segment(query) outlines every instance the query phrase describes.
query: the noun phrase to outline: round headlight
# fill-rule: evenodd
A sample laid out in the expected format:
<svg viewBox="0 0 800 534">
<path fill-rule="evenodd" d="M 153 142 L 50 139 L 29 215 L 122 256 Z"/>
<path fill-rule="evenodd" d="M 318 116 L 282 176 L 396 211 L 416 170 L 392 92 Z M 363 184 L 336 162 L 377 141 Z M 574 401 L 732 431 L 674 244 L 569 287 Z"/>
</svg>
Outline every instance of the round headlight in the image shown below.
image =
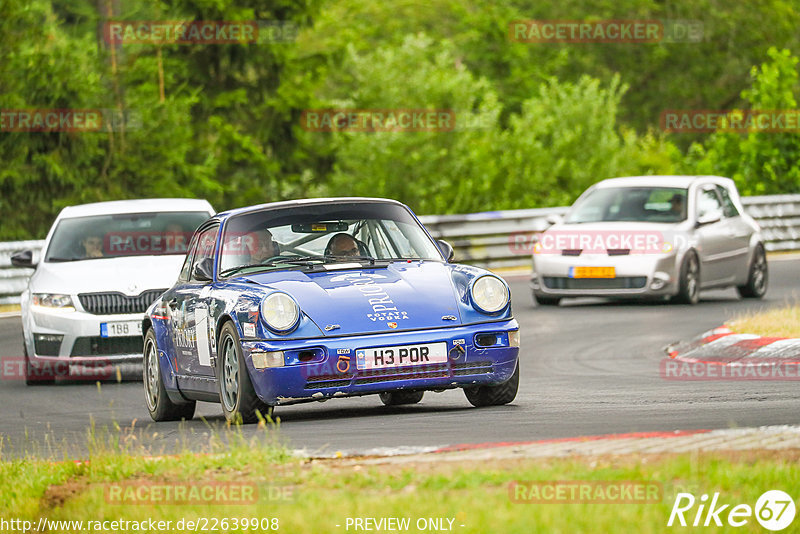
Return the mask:
<svg viewBox="0 0 800 534">
<path fill-rule="evenodd" d="M 471 288 L 471 294 L 473 303 L 478 310 L 487 313 L 495 313 L 505 308 L 509 301 L 509 293 L 507 287 L 501 280 L 494 276 L 488 275 L 484 275 L 477 279 L 473 284 Z"/>
<path fill-rule="evenodd" d="M 269 295 L 262 301 L 261 309 L 262 316 L 268 327 L 273 330 L 280 333 L 285 333 L 296 327 L 299 319 L 299 308 L 295 301 L 286 293 L 276 292 Z"/>
</svg>

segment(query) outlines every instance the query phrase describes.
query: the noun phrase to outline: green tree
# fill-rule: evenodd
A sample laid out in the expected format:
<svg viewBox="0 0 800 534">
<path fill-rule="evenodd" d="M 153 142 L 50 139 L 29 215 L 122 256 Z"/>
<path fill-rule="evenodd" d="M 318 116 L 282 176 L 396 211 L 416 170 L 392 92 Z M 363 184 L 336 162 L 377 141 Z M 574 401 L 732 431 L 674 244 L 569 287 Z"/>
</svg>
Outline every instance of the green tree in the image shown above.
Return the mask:
<svg viewBox="0 0 800 534">
<path fill-rule="evenodd" d="M 714 132 L 704 145 L 696 144 L 692 146 L 688 157 L 689 167 L 694 167 L 700 174 L 717 174 L 733 178 L 742 194 L 749 195 L 792 193 L 800 192 L 800 168 L 796 165 L 800 157 L 800 132 L 764 132 L 752 131 L 744 134 L 723 132 Z M 751 110 L 775 111 L 796 109 L 797 103 L 795 95 L 798 79 L 797 65 L 799 60 L 788 51 L 771 48 L 768 52 L 769 61 L 751 69 L 751 87 L 742 92 L 742 98 L 747 101 Z"/>
<path fill-rule="evenodd" d="M 359 54 L 352 48 L 340 74 L 342 78 L 352 77 L 353 82 L 345 87 L 352 93 L 329 100 L 337 107 L 349 109 L 424 109 L 452 111 L 455 115 L 455 128 L 417 132 L 350 132 L 318 133 L 337 145 L 335 169 L 327 189 L 330 194 L 391 197 L 408 203 L 421 213 L 452 213 L 486 209 L 499 203 L 492 190 L 494 179 L 498 174 L 497 157 L 499 152 L 497 120 L 500 107 L 488 81 L 475 76 L 455 58 L 452 44 L 447 42 L 436 43 L 429 37 L 421 34 L 408 36 L 400 46 L 386 46 L 368 54 Z"/>
</svg>

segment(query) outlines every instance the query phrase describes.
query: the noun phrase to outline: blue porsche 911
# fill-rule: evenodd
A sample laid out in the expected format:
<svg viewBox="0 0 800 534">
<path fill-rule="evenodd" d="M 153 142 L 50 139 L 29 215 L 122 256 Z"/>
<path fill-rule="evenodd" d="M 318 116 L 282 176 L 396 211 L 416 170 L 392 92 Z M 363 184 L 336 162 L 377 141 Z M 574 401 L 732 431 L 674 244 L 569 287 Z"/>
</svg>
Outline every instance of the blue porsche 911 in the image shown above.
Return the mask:
<svg viewBox="0 0 800 534">
<path fill-rule="evenodd" d="M 462 389 L 473 406 L 503 405 L 515 400 L 519 379 L 519 327 L 512 315 L 508 284 L 486 270 L 452 263 L 453 249 L 444 241 L 435 242 L 408 207 L 393 200 L 356 198 L 298 200 L 260 205 L 217 214 L 201 225 L 193 235 L 178 281 L 149 307 L 143 321 L 145 398 L 152 419 L 159 421 L 193 417 L 196 401 L 220 402 L 226 419 L 235 422 L 252 422 L 271 415 L 274 406 L 377 393 L 386 406 L 418 403 L 426 390 Z"/>
</svg>

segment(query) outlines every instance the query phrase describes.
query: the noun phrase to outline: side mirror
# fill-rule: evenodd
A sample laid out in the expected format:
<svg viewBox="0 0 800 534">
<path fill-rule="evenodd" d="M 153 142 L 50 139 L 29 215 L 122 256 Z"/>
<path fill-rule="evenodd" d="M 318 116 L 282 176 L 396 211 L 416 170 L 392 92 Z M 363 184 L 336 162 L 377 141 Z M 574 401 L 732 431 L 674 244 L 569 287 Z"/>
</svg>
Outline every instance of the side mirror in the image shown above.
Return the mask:
<svg viewBox="0 0 800 534">
<path fill-rule="evenodd" d="M 454 248 L 446 241 L 442 240 L 438 240 L 437 244 L 444 257 L 445 257 L 448 263 L 453 261 L 455 257 Z"/>
<path fill-rule="evenodd" d="M 721 216 L 719 212 L 711 212 L 698 216 L 696 223 L 696 227 L 700 227 L 718 222 L 721 220 Z"/>
<path fill-rule="evenodd" d="M 545 217 L 545 222 L 550 226 L 563 222 L 564 218 L 562 215 L 556 214 L 550 214 Z"/>
<path fill-rule="evenodd" d="M 16 252 L 12 255 L 10 259 L 12 265 L 16 267 L 31 268 L 35 268 L 36 266 L 33 261 L 33 250 L 24 250 Z"/>
<path fill-rule="evenodd" d="M 194 264 L 192 272 L 192 280 L 203 282 L 209 282 L 213 280 L 213 272 L 212 274 L 213 267 L 212 258 L 203 258 L 203 259 Z"/>
</svg>

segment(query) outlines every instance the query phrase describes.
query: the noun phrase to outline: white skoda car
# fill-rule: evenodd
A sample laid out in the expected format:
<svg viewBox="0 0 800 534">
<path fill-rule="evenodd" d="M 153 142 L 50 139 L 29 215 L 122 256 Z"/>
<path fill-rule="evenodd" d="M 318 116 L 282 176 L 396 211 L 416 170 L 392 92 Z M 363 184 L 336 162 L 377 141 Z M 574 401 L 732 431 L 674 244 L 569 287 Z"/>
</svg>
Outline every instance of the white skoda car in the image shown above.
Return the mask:
<svg viewBox="0 0 800 534">
<path fill-rule="evenodd" d="M 141 330 L 142 314 L 157 297 L 177 279 L 190 237 L 196 228 L 213 214 L 214 210 L 207 201 L 190 199 L 148 199 L 105 202 L 64 208 L 59 214 L 49 232 L 40 254 L 30 250 L 18 252 L 12 256 L 12 265 L 35 269 L 21 298 L 26 384 L 52 383 L 57 376 L 99 378 L 107 377 L 115 364 L 141 362 L 143 344 Z"/>
</svg>

